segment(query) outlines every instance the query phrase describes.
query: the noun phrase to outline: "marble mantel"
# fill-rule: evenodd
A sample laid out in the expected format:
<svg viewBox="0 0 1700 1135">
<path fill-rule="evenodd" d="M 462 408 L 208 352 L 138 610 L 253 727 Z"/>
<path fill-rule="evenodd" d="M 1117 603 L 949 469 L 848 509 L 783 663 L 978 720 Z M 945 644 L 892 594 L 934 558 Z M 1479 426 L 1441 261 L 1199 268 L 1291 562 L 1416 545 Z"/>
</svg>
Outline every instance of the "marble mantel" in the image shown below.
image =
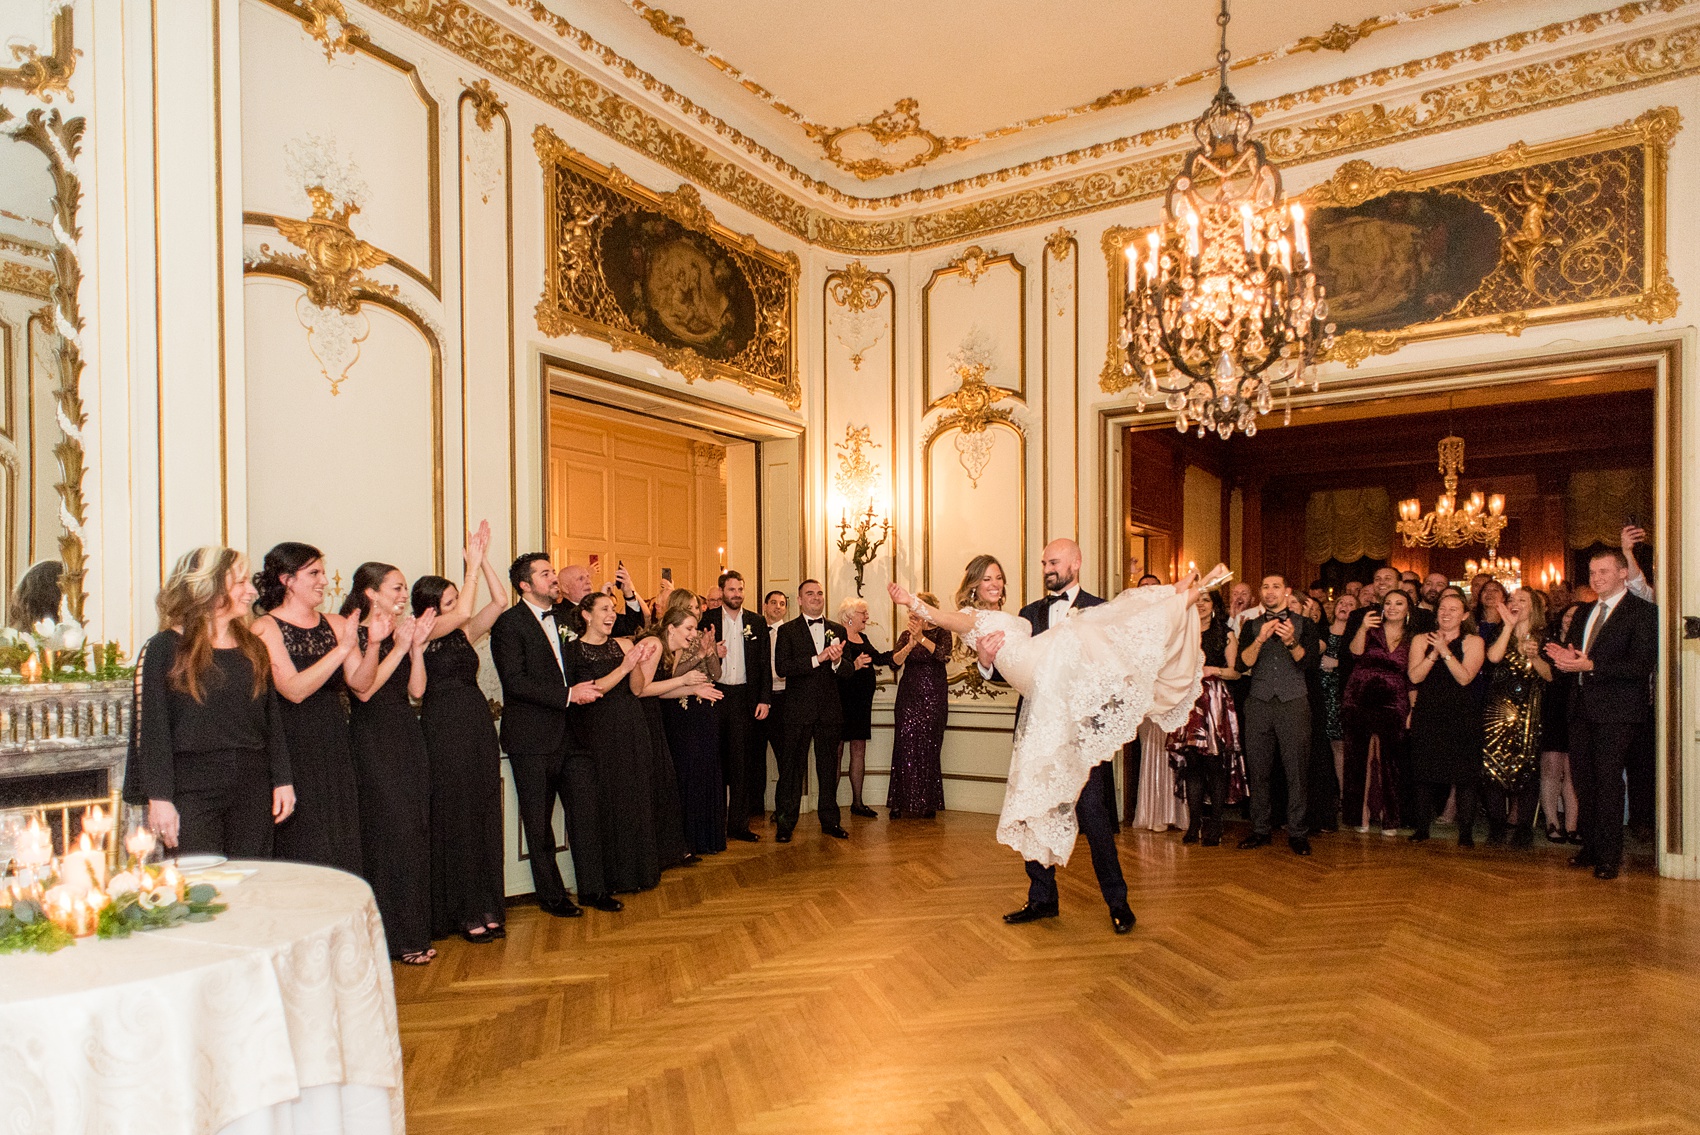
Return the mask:
<svg viewBox="0 0 1700 1135">
<path fill-rule="evenodd" d="M 107 774 L 107 792 L 121 791 L 132 721 L 132 682 L 127 680 L 68 683 L 41 683 L 0 687 L 0 780 L 102 770 Z"/>
</svg>

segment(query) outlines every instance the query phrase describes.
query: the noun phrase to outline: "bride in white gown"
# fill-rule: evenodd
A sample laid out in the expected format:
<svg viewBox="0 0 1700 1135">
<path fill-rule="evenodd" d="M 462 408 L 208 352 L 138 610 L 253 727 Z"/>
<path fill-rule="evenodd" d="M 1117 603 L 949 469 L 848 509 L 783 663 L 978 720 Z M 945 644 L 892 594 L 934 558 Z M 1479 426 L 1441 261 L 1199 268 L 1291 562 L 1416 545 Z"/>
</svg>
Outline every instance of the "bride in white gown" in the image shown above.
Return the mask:
<svg viewBox="0 0 1700 1135">
<path fill-rule="evenodd" d="M 1148 717 L 1168 731 L 1185 724 L 1201 690 L 1203 657 L 1194 606 L 1201 586 L 1213 586 L 1228 574 L 1219 564 L 1200 585 L 1195 574 L 1177 584 L 1133 588 L 1096 607 L 1072 610 L 1060 624 L 1037 636 L 1025 618 L 1003 612 L 1001 578 L 980 580 L 970 593 L 958 593 L 959 612 L 933 610 L 894 582 L 889 589 L 893 601 L 916 612 L 923 619 L 958 634 L 971 649 L 984 637 L 1000 636 L 994 662 L 1004 679 L 1027 699 L 1018 719 L 1004 805 L 996 838 L 1030 860 L 1046 865 L 1066 864 L 1079 829 L 1074 809 L 1091 769 L 1136 736 L 1140 723 Z"/>
</svg>

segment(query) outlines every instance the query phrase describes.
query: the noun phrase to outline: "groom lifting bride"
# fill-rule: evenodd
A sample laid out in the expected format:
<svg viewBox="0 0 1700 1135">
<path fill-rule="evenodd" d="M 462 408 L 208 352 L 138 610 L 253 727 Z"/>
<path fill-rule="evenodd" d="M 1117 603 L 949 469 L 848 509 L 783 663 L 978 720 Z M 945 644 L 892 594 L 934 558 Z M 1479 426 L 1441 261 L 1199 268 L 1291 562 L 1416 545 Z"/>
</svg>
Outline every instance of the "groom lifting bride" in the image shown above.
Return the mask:
<svg viewBox="0 0 1700 1135">
<path fill-rule="evenodd" d="M 894 582 L 889 588 L 892 599 L 926 621 L 958 634 L 980 660 L 1021 693 L 1005 801 L 997 831 L 998 840 L 1024 855 L 1030 882 L 1028 902 L 1005 920 L 1020 923 L 1058 915 L 1055 867 L 1068 861 L 1078 834 L 1084 830 L 1116 933 L 1127 933 L 1134 924 L 1115 848 L 1108 763 L 1148 716 L 1167 731 L 1185 723 L 1202 687 L 1202 653 L 1194 607 L 1201 589 L 1219 584 L 1229 575 L 1220 564 L 1200 583 L 1195 572 L 1176 584 L 1127 589 L 1108 602 L 1084 593 L 1079 587 L 1080 551 L 1074 540 L 1055 540 L 1042 553 L 1048 596 L 1013 615 L 1002 612 L 1006 575 L 994 557 L 980 556 L 971 561 L 956 595 L 957 611 L 934 610 Z"/>
</svg>

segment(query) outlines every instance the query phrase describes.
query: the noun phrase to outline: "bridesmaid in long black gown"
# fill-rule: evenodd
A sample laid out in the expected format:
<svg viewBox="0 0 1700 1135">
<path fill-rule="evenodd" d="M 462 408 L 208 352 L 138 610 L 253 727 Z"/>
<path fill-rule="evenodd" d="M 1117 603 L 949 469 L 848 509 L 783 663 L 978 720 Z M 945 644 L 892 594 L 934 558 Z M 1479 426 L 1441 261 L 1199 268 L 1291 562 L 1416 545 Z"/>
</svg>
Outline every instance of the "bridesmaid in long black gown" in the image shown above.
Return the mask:
<svg viewBox="0 0 1700 1135">
<path fill-rule="evenodd" d="M 1411 841 L 1428 840 L 1433 816 L 1451 788 L 1455 790 L 1459 846 L 1474 847 L 1473 829 L 1482 767 L 1483 728 L 1482 699 L 1476 679 L 1484 662 L 1485 646 L 1480 638 L 1463 630 L 1465 610 L 1461 597 L 1444 592 L 1436 606 L 1437 630 L 1412 639 L 1407 673 L 1413 686 L 1408 750 L 1416 792 L 1417 812 Z"/>
<path fill-rule="evenodd" d="M 647 663 L 642 663 L 636 668 L 643 686 L 640 702 L 650 737 L 652 762 L 650 773 L 658 857 L 664 868 L 675 866 L 696 866 L 701 858 L 692 848 L 685 834 L 679 783 L 666 731 L 661 701 L 650 693 L 649 686 L 663 651 L 658 649 Z M 646 637 L 655 638 L 661 633 L 655 629 Z"/>
<path fill-rule="evenodd" d="M 578 744 L 591 753 L 597 774 L 599 822 L 597 834 L 603 852 L 605 884 L 611 894 L 650 889 L 659 883 L 661 867 L 656 840 L 651 769 L 655 766 L 648 726 L 631 680 L 635 668 L 660 648 L 652 639 L 633 645 L 611 637 L 616 614 L 611 596 L 593 593 L 579 605 L 585 624 L 584 634 L 563 646 L 562 661 L 568 688 L 585 681 L 594 682 L 603 697 L 568 713 Z M 580 896 L 580 904 L 607 896 Z"/>
<path fill-rule="evenodd" d="M 274 853 L 277 858 L 324 865 L 359 875 L 362 871 L 358 799 L 348 721 L 346 678 L 354 674 L 360 662 L 355 620 L 319 613 L 327 584 L 321 552 L 311 545 L 287 541 L 271 548 L 253 581 L 258 595 L 255 608 L 268 612 L 251 626 L 268 650 L 297 792 L 297 810 L 275 830 Z"/>
<path fill-rule="evenodd" d="M 352 681 L 351 729 L 360 807 L 362 847 L 366 878 L 372 887 L 392 958 L 411 965 L 427 965 L 437 953 L 430 945 L 431 915 L 428 757 L 421 728 L 409 698 L 423 698 L 428 684 L 422 651 L 436 620 L 433 614 L 397 621 L 409 597 L 402 572 L 388 564 L 368 562 L 357 568 L 341 613 L 362 618 L 357 639 L 363 660 Z"/>
<path fill-rule="evenodd" d="M 726 795 L 719 745 L 719 702 L 725 695 L 712 684 L 720 677 L 720 662 L 714 641 L 698 633 L 698 620 L 687 605 L 668 609 L 655 632 L 662 649 L 638 668 L 644 682 L 641 697 L 646 707 L 654 707 L 660 712 L 672 767 L 668 775 L 676 781 L 684 841 L 694 857 L 721 852 L 726 848 Z"/>
<path fill-rule="evenodd" d="M 425 576 L 414 582 L 410 598 L 415 619 L 432 612 L 437 619 L 423 653 L 427 680 L 420 716 L 430 766 L 430 810 L 432 929 L 434 938 L 457 933 L 470 942 L 488 942 L 504 936 L 501 751 L 487 697 L 478 682 L 480 660 L 475 647 L 508 605 L 508 594 L 501 577 L 488 560 L 489 529 L 487 521 L 468 537 L 465 555 L 466 574 L 460 589 L 442 576 Z M 488 583 L 492 598 L 480 608 L 478 601 L 480 578 Z"/>
</svg>

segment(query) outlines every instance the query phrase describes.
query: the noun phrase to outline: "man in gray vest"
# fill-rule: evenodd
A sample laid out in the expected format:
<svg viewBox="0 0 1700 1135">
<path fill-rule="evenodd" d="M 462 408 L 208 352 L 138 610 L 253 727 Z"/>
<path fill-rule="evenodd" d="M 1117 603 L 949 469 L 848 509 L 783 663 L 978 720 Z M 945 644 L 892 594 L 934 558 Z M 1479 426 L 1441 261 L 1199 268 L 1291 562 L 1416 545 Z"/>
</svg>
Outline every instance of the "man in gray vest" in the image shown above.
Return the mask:
<svg viewBox="0 0 1700 1135">
<path fill-rule="evenodd" d="M 1298 855 L 1311 855 L 1306 826 L 1307 799 L 1306 773 L 1311 751 L 1310 711 L 1305 671 L 1321 657 L 1317 627 L 1299 613 L 1282 573 L 1270 573 L 1261 580 L 1262 612 L 1239 628 L 1239 670 L 1249 675 L 1244 707 L 1244 739 L 1251 792 L 1252 834 L 1237 845 L 1244 850 L 1270 844 L 1272 836 L 1271 776 L 1277 749 L 1284 767 L 1288 791 L 1288 840 L 1291 850 Z"/>
</svg>

